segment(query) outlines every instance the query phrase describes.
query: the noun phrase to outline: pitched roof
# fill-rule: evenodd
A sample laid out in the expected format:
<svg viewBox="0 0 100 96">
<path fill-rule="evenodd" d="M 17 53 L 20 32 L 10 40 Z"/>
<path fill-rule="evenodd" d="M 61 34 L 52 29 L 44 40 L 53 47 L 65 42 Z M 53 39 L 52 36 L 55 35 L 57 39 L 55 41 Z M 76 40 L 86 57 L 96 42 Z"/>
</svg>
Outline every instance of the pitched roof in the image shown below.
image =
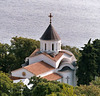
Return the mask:
<svg viewBox="0 0 100 96">
<path fill-rule="evenodd" d="M 33 50 L 33 53 L 28 57 L 32 57 L 36 55 L 36 53 L 40 51 L 41 50 L 37 48 L 34 52 Z"/>
<path fill-rule="evenodd" d="M 33 64 L 31 64 L 27 66 L 23 67 L 23 68 L 36 75 L 38 75 L 49 71 L 54 69 L 55 68 L 46 63 L 42 61 L 39 62 L 37 62 Z"/>
<path fill-rule="evenodd" d="M 61 40 L 59 36 L 51 24 L 50 24 L 40 39 L 43 40 Z"/>
<path fill-rule="evenodd" d="M 56 55 L 55 56 L 55 57 L 50 56 L 50 55 L 45 52 L 37 54 L 38 50 L 39 51 L 41 50 L 37 49 L 28 57 L 32 57 L 37 56 L 42 54 L 55 61 L 57 61 L 64 53 L 69 55 L 71 58 L 72 54 L 68 52 L 61 50 L 63 51 L 58 51 L 60 52 Z"/>
<path fill-rule="evenodd" d="M 53 74 L 50 74 L 46 76 L 42 77 L 44 78 L 51 81 L 53 80 L 57 80 L 63 77 L 61 76 L 60 75 L 56 73 L 51 73 Z"/>
</svg>

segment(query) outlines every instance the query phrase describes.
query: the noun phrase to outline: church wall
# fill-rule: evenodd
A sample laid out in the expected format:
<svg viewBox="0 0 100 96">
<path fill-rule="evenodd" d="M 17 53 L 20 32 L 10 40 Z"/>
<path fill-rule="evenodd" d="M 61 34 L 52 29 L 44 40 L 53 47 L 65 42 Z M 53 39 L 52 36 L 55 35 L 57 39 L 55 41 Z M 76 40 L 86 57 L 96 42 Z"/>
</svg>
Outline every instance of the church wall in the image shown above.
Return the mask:
<svg viewBox="0 0 100 96">
<path fill-rule="evenodd" d="M 61 40 L 57 41 L 51 40 L 46 41 L 48 40 L 40 40 L 40 49 L 41 51 L 47 51 L 48 53 L 53 52 L 59 53 L 57 52 L 61 50 Z M 52 50 L 52 44 L 54 44 L 54 50 Z M 45 43 L 46 45 L 46 50 L 45 49 Z"/>
<path fill-rule="evenodd" d="M 21 77 L 25 78 L 29 78 L 35 75 L 33 75 L 33 74 L 25 69 L 19 69 L 11 72 L 12 74 L 12 76 Z M 24 77 L 22 74 L 24 71 L 26 75 Z"/>
<path fill-rule="evenodd" d="M 54 67 L 56 67 L 56 65 L 55 61 L 52 60 L 48 57 L 42 54 L 34 57 L 29 58 L 29 64 L 32 64 L 38 62 L 43 61 L 50 65 Z"/>
<path fill-rule="evenodd" d="M 74 87 L 74 77 L 73 79 L 74 75 L 73 71 L 68 70 L 64 72 L 59 72 L 59 74 L 63 76 L 63 81 L 62 79 L 63 83 L 67 83 L 70 85 L 73 85 Z M 68 81 L 68 83 L 67 80 L 67 76 L 69 78 Z"/>
</svg>

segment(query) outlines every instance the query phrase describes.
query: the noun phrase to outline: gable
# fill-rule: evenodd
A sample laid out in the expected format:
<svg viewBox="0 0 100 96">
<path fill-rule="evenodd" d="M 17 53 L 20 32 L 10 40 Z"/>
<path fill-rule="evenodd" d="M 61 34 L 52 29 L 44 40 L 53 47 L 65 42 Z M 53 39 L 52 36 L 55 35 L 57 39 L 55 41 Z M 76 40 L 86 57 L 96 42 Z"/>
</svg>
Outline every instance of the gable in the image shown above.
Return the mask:
<svg viewBox="0 0 100 96">
<path fill-rule="evenodd" d="M 18 68 L 20 69 L 17 69 L 11 72 L 12 76 L 25 78 L 29 78 L 33 76 L 34 76 L 34 74 L 23 68 Z"/>
<path fill-rule="evenodd" d="M 49 58 L 45 55 L 43 54 L 39 54 L 41 55 L 37 55 L 33 57 L 30 57 L 29 60 L 29 64 L 32 64 L 38 62 L 43 61 L 48 64 L 52 66 L 53 67 L 57 66 L 56 65 L 56 62 L 53 60 Z"/>
</svg>

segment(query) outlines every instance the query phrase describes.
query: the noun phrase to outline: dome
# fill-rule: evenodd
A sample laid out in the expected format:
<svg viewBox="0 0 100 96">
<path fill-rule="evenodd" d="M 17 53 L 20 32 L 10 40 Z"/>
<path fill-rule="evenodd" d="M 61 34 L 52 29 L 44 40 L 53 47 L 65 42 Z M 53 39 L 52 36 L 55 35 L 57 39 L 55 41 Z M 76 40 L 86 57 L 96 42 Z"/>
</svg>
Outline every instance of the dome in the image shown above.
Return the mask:
<svg viewBox="0 0 100 96">
<path fill-rule="evenodd" d="M 40 39 L 43 40 L 53 40 L 57 41 L 61 40 L 59 36 L 51 24 L 50 24 Z"/>
</svg>

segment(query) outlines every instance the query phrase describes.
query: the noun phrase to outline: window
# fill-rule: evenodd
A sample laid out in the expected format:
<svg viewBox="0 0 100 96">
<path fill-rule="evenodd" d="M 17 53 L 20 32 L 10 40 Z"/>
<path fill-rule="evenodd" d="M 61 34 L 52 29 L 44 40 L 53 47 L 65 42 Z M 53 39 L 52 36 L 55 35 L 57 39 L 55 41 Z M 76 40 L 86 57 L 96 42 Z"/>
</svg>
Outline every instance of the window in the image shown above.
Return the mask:
<svg viewBox="0 0 100 96">
<path fill-rule="evenodd" d="M 52 44 L 52 49 L 54 52 L 54 44 Z"/>
<path fill-rule="evenodd" d="M 22 76 L 26 76 L 26 73 L 24 72 L 22 72 Z"/>
<path fill-rule="evenodd" d="M 45 51 L 46 49 L 46 43 L 45 45 Z"/>
</svg>

